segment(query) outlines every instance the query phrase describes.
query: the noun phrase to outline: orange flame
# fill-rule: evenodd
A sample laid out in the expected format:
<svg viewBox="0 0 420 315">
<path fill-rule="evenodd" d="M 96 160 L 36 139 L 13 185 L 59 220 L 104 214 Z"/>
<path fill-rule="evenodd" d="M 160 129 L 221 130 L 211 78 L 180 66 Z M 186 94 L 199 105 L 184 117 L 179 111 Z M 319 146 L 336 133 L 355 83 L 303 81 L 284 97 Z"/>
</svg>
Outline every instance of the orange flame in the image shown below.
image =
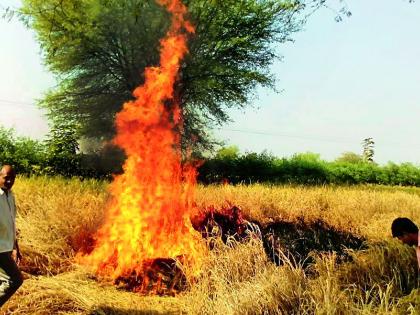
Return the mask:
<svg viewBox="0 0 420 315">
<path fill-rule="evenodd" d="M 199 234 L 193 229 L 189 218 L 193 210 L 193 202 L 196 174 L 194 166 L 181 166 L 180 133 L 182 126 L 181 112 L 176 100 L 174 86 L 177 78 L 181 60 L 187 52 L 187 34 L 195 32 L 193 26 L 183 19 L 187 8 L 178 0 L 156 0 L 172 14 L 172 24 L 165 38 L 161 40 L 160 66 L 146 68 L 144 85 L 137 87 L 133 93 L 136 100 L 125 103 L 122 111 L 117 114 L 116 119 L 117 134 L 113 142 L 125 150 L 127 159 L 123 167 L 124 173 L 116 177 L 110 188 L 112 199 L 108 208 L 105 222 L 96 236 L 96 246 L 90 255 L 81 258 L 82 262 L 93 266 L 99 274 L 109 275 L 115 278 L 133 272 L 141 273 L 144 261 L 162 257 L 176 258 L 183 255 L 187 262 L 197 265 L 203 250 Z"/>
</svg>

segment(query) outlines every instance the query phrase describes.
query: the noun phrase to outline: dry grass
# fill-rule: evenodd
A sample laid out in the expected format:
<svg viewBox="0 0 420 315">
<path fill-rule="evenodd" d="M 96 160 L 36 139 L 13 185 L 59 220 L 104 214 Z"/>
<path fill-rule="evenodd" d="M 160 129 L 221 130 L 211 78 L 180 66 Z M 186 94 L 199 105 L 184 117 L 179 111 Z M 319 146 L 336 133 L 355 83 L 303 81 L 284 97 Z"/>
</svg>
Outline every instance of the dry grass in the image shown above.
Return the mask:
<svg viewBox="0 0 420 315">
<path fill-rule="evenodd" d="M 192 289 L 184 297 L 186 312 L 192 314 L 391 314 L 420 314 L 420 290 L 411 290 L 417 286 L 416 271 L 417 266 L 413 251 L 395 242 L 391 241 L 384 244 L 376 245 L 361 253 L 353 253 L 354 262 L 337 265 L 333 255 L 318 256 L 315 266 L 315 274 L 307 275 L 302 268 L 296 268 L 289 264 L 277 268 L 267 260 L 260 243 L 243 244 L 234 249 L 224 248 L 210 254 L 206 271 Z"/>
<path fill-rule="evenodd" d="M 390 239 L 389 225 L 396 216 L 408 216 L 420 224 L 420 189 L 410 188 L 367 186 L 345 187 L 293 187 L 289 186 L 273 187 L 261 185 L 245 186 L 199 186 L 197 193 L 197 202 L 200 207 L 211 205 L 221 206 L 228 201 L 240 206 L 248 217 L 264 223 L 281 218 L 293 221 L 300 216 L 309 222 L 321 218 L 334 227 L 367 238 L 371 245 L 367 250 L 351 253 L 353 261 L 337 265 L 332 255 L 318 256 L 310 274 L 301 269 L 288 264 L 278 268 L 269 262 L 260 243 L 256 241 L 246 244 L 239 244 L 233 249 L 220 245 L 205 258 L 203 271 L 189 291 L 175 298 L 150 296 L 143 296 L 118 290 L 111 285 L 97 282 L 90 277 L 88 272 L 73 263 L 75 252 L 84 246 L 83 241 L 101 222 L 103 209 L 107 199 L 106 184 L 95 181 L 81 181 L 44 178 L 18 178 L 14 189 L 17 197 L 19 215 L 17 224 L 21 231 L 21 245 L 25 260 L 21 268 L 32 274 L 17 293 L 6 305 L 3 312 L 7 314 L 163 314 L 172 313 L 207 314 L 420 314 L 420 293 L 416 276 L 416 263 L 414 250 Z"/>
<path fill-rule="evenodd" d="M 199 187 L 197 197 L 198 204 L 203 206 L 212 205 L 221 206 L 227 201 L 240 205 L 244 212 L 249 218 L 263 222 L 280 219 L 293 220 L 301 216 L 308 221 L 312 221 L 321 218 L 328 223 L 339 229 L 359 234 L 373 240 L 380 240 L 389 237 L 391 221 L 398 216 L 407 216 L 420 223 L 420 188 L 414 188 L 371 186 L 352 186 L 348 187 L 332 186 L 313 187 L 297 186 L 273 186 L 263 185 L 241 186 L 231 186 L 213 186 Z"/>
<path fill-rule="evenodd" d="M 135 294 L 118 290 L 113 286 L 105 284 L 99 284 L 89 278 L 88 274 L 81 270 L 71 272 L 67 272 L 53 277 L 39 277 L 26 280 L 23 286 L 13 298 L 8 303 L 8 309 L 5 314 L 93 314 L 97 315 L 110 314 L 160 314 L 177 313 L 180 308 L 178 299 L 174 298 L 144 297 L 140 298 Z"/>
</svg>

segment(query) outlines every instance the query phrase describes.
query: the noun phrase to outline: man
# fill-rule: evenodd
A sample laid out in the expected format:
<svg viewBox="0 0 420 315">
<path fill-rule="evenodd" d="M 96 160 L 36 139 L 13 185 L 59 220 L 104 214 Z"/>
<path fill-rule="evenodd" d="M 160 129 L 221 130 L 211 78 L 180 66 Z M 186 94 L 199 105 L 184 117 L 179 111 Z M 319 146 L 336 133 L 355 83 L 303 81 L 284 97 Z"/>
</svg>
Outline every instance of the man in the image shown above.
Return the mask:
<svg viewBox="0 0 420 315">
<path fill-rule="evenodd" d="M 416 250 L 419 269 L 420 269 L 420 236 L 419 229 L 414 222 L 407 218 L 398 218 L 393 221 L 391 228 L 393 237 L 396 237 L 405 244 L 412 246 L 416 246 Z"/>
<path fill-rule="evenodd" d="M 10 298 L 23 283 L 23 279 L 20 271 L 17 265 L 22 258 L 19 249 L 16 237 L 15 219 L 16 215 L 15 199 L 11 189 L 14 183 L 16 175 L 14 169 L 9 165 L 5 165 L 1 167 L 0 174 L 0 307 Z"/>
</svg>

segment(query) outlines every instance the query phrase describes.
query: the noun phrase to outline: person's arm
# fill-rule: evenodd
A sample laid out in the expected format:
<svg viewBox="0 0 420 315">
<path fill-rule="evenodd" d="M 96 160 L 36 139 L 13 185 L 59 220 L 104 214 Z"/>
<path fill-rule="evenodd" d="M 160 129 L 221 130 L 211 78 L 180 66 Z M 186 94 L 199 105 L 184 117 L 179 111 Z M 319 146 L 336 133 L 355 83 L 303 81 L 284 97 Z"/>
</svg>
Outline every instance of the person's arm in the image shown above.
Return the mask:
<svg viewBox="0 0 420 315">
<path fill-rule="evenodd" d="M 417 241 L 416 253 L 418 262 L 419 272 L 420 270 L 420 232 L 418 232 Z M 419 281 L 420 279 L 420 271 L 419 273 Z"/>
<path fill-rule="evenodd" d="M 12 257 L 18 265 L 22 259 L 22 255 L 21 255 L 18 243 L 19 233 L 20 235 L 20 231 L 21 230 L 17 229 L 15 231 L 15 239 L 12 253 Z M 14 215 L 16 218 L 16 202 L 14 194 L 12 195 L 13 199 L 14 211 Z"/>
<path fill-rule="evenodd" d="M 14 248 L 12 252 L 12 257 L 16 262 L 18 265 L 22 259 L 22 255 L 21 255 L 18 243 L 18 240 L 16 239 L 14 244 Z"/>
</svg>

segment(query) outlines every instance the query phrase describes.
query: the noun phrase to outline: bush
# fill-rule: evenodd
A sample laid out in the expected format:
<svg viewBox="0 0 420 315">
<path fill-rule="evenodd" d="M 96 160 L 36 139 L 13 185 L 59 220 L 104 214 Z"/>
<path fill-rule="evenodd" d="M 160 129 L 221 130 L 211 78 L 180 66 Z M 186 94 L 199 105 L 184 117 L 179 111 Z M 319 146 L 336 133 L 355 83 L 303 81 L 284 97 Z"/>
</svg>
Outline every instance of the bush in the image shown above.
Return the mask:
<svg viewBox="0 0 420 315">
<path fill-rule="evenodd" d="M 199 169 L 198 180 L 203 183 L 224 183 L 228 182 L 233 184 L 244 183 L 286 183 L 308 185 L 337 184 L 380 184 L 385 185 L 420 186 L 420 168 L 410 163 L 403 163 L 399 165 L 391 162 L 384 166 L 369 162 L 364 162 L 346 155 L 333 162 L 328 162 L 321 159 L 319 155 L 311 152 L 296 154 L 289 158 L 278 158 L 267 152 L 258 153 L 250 152 L 240 154 L 239 149 L 234 146 L 222 149 L 212 158 L 205 160 Z M 0 126 L 0 164 L 13 164 L 18 174 L 33 175 L 44 175 L 85 178 L 110 179 L 114 173 L 121 173 L 121 166 L 125 158 L 124 153 L 120 150 L 111 146 L 106 146 L 97 152 L 86 154 L 79 152 L 78 144 L 75 132 L 68 128 L 59 128 L 53 129 L 49 138 L 43 142 L 16 136 L 13 129 L 7 129 Z"/>
<path fill-rule="evenodd" d="M 391 162 L 384 166 L 380 166 L 376 163 L 342 159 L 331 162 L 321 160 L 319 155 L 310 152 L 295 155 L 290 158 L 277 158 L 265 152 L 260 154 L 251 153 L 240 154 L 236 152 L 233 154 L 218 154 L 213 158 L 207 159 L 199 169 L 199 181 L 206 183 L 214 183 L 226 181 L 233 183 L 254 183 L 261 182 L 315 185 L 324 184 L 380 184 L 387 185 L 420 186 L 420 168 L 410 163 L 403 163 L 399 165 Z"/>
<path fill-rule="evenodd" d="M 13 129 L 7 129 L 0 126 L 0 164 L 8 164 L 13 165 L 18 174 L 29 175 L 43 175 L 88 178 L 110 178 L 111 174 L 121 172 L 121 166 L 124 159 L 123 153 L 116 149 L 106 147 L 97 154 L 85 154 L 78 152 L 78 144 L 74 132 L 65 128 L 53 130 L 46 141 L 39 141 L 24 137 L 18 137 Z"/>
<path fill-rule="evenodd" d="M 41 142 L 24 137 L 17 137 L 13 129 L 7 129 L 0 126 L 0 147 L 2 148 L 0 151 L 0 164 L 9 164 L 13 165 L 18 173 L 30 174 L 37 173 L 42 167 L 45 162 L 46 154 L 45 146 Z"/>
</svg>

